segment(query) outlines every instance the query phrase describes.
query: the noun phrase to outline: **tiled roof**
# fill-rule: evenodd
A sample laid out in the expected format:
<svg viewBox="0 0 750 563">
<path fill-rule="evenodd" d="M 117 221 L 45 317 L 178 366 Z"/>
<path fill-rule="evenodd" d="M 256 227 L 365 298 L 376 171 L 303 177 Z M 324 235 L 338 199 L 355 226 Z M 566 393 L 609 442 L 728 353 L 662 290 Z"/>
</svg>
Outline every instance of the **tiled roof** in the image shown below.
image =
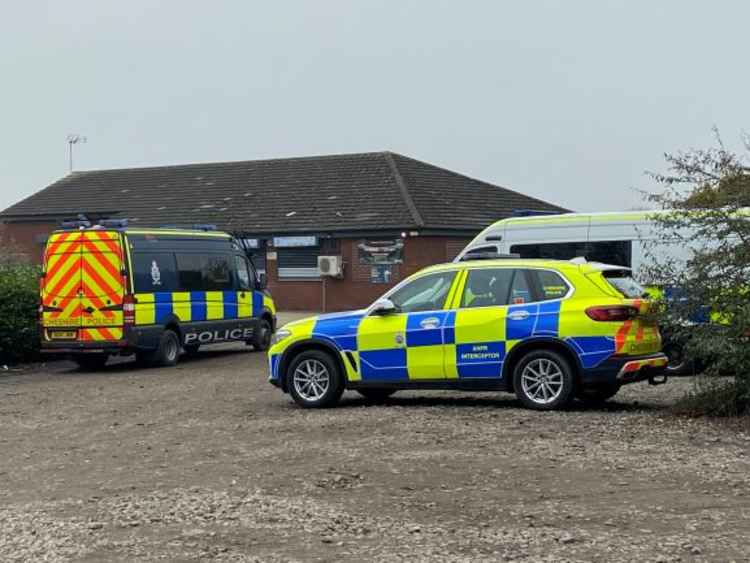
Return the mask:
<svg viewBox="0 0 750 563">
<path fill-rule="evenodd" d="M 568 211 L 560 207 L 492 184 L 470 178 L 433 165 L 390 152 L 340 155 L 74 172 L 0 213 L 0 220 L 72 216 L 82 213 L 94 216 L 128 217 L 134 226 L 190 225 L 200 223 L 216 224 L 219 228 L 256 233 L 335 232 L 360 230 L 417 229 L 478 230 L 520 208 L 544 211 Z"/>
</svg>

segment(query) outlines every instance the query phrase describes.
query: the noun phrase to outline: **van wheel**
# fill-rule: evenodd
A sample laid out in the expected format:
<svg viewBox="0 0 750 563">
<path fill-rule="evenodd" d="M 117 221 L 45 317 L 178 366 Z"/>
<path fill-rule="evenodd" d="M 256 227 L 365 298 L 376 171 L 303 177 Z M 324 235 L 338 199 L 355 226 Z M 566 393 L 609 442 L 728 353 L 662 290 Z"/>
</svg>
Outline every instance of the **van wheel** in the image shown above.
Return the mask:
<svg viewBox="0 0 750 563">
<path fill-rule="evenodd" d="M 525 354 L 518 363 L 514 371 L 514 387 L 517 397 L 525 407 L 537 410 L 552 410 L 562 408 L 569 404 L 573 397 L 575 384 L 574 373 L 567 359 L 556 352 L 549 350 L 536 350 Z"/>
<path fill-rule="evenodd" d="M 161 335 L 158 348 L 151 352 L 142 356 L 142 361 L 152 366 L 160 366 L 167 367 L 176 365 L 178 361 L 181 347 L 180 341 L 178 335 L 172 330 L 167 329 Z"/>
<path fill-rule="evenodd" d="M 302 352 L 292 360 L 286 373 L 287 386 L 294 401 L 300 406 L 306 408 L 322 408 L 334 406 L 339 400 L 344 390 L 344 384 L 338 368 L 332 357 L 327 353 L 317 350 L 310 350 Z"/>
<path fill-rule="evenodd" d="M 597 405 L 605 402 L 613 397 L 619 392 L 621 385 L 616 383 L 611 384 L 605 384 L 581 388 L 576 393 L 577 399 L 588 405 Z"/>
<path fill-rule="evenodd" d="M 82 354 L 74 357 L 73 360 L 78 366 L 79 370 L 84 371 L 96 371 L 105 367 L 109 357 L 107 354 Z"/>
<path fill-rule="evenodd" d="M 270 346 L 273 333 L 271 325 L 266 319 L 261 319 L 258 323 L 251 343 L 256 351 L 266 351 Z"/>
</svg>

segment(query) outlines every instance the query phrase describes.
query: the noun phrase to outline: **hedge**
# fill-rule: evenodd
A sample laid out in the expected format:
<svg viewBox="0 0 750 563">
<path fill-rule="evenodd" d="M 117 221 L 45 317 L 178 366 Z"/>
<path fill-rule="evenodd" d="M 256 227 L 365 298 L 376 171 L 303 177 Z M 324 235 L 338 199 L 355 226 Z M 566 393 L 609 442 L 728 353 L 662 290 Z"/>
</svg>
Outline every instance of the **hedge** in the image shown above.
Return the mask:
<svg viewBox="0 0 750 563">
<path fill-rule="evenodd" d="M 0 265 L 0 365 L 8 364 L 32 360 L 38 357 L 39 345 L 39 337 L 37 323 L 37 315 L 39 300 L 39 277 L 40 271 L 38 267 L 27 265 Z"/>
</svg>

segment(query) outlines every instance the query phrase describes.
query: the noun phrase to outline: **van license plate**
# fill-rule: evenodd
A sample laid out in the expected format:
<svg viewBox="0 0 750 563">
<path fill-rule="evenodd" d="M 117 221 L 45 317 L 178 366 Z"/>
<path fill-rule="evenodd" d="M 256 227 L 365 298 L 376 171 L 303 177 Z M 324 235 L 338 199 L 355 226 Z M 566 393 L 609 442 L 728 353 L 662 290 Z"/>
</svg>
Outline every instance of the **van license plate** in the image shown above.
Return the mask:
<svg viewBox="0 0 750 563">
<path fill-rule="evenodd" d="M 50 334 L 50 338 L 54 340 L 70 340 L 75 339 L 77 335 L 77 331 L 52 331 Z"/>
</svg>

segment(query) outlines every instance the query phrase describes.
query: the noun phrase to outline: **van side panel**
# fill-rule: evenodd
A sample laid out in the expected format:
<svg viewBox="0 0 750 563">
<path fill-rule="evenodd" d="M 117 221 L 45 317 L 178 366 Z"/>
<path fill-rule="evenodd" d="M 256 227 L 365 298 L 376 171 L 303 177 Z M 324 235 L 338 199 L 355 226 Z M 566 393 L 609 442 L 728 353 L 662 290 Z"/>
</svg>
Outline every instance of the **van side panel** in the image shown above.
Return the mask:
<svg viewBox="0 0 750 563">
<path fill-rule="evenodd" d="M 134 284 L 137 289 L 135 311 L 134 346 L 147 348 L 156 345 L 159 335 L 167 323 L 177 322 L 185 344 L 204 344 L 226 340 L 249 340 L 254 333 L 258 318 L 266 311 L 275 314 L 275 306 L 270 296 L 259 290 L 242 290 L 237 288 L 239 281 L 234 272 L 238 252 L 229 238 L 191 239 L 185 236 L 140 233 L 128 236 Z M 201 258 L 207 256 L 227 257 L 233 273 L 232 289 L 202 290 L 195 272 Z M 147 291 L 154 286 L 155 292 Z M 189 286 L 196 288 L 188 291 Z"/>
</svg>

